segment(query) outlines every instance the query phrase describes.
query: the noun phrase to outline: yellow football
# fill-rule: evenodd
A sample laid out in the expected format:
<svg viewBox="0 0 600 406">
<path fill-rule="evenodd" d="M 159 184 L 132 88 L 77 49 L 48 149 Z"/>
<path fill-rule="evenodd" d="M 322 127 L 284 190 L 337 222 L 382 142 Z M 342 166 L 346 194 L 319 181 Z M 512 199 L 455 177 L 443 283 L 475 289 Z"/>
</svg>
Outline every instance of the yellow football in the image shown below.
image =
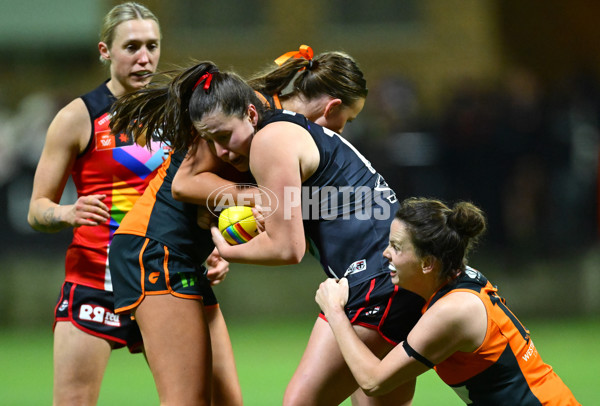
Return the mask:
<svg viewBox="0 0 600 406">
<path fill-rule="evenodd" d="M 251 207 L 245 206 L 233 206 L 223 210 L 219 215 L 218 228 L 223 236 L 229 244 L 234 245 L 246 243 L 258 234 L 258 230 L 255 218 L 252 213 Z"/>
</svg>

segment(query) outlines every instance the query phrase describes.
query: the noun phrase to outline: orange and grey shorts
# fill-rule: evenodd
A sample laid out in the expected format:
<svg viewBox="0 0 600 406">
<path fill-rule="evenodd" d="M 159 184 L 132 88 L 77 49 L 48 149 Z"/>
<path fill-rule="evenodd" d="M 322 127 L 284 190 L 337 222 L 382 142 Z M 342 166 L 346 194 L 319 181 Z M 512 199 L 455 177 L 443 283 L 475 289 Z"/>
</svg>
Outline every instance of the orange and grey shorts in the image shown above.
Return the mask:
<svg viewBox="0 0 600 406">
<path fill-rule="evenodd" d="M 158 241 L 139 236 L 124 234 L 116 234 L 112 240 L 109 252 L 109 263 L 115 299 L 115 313 L 124 313 L 133 311 L 141 302 L 145 296 L 170 294 L 179 298 L 202 300 L 205 306 L 214 306 L 218 303 L 209 281 L 206 277 L 204 265 L 193 262 L 189 257 L 169 248 Z"/>
</svg>

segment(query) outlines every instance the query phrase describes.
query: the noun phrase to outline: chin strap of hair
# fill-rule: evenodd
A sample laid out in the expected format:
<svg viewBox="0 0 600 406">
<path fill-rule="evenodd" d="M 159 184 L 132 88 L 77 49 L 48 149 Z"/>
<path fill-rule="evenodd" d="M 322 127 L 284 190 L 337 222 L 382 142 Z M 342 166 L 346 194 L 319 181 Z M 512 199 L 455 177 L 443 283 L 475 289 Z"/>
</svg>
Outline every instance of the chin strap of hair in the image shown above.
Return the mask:
<svg viewBox="0 0 600 406">
<path fill-rule="evenodd" d="M 307 45 L 301 45 L 298 51 L 291 51 L 286 53 L 275 59 L 275 63 L 280 67 L 283 63 L 292 58 L 298 59 L 299 58 L 303 58 L 309 61 L 308 69 L 312 68 L 312 60 L 314 55 L 313 51 L 311 47 Z M 304 70 L 305 68 L 300 69 Z"/>
<path fill-rule="evenodd" d="M 203 90 L 208 91 L 211 82 L 214 75 L 210 72 L 206 72 L 201 76 L 195 84 L 192 90 L 192 91 L 196 89 L 201 82 L 204 81 Z"/>
</svg>

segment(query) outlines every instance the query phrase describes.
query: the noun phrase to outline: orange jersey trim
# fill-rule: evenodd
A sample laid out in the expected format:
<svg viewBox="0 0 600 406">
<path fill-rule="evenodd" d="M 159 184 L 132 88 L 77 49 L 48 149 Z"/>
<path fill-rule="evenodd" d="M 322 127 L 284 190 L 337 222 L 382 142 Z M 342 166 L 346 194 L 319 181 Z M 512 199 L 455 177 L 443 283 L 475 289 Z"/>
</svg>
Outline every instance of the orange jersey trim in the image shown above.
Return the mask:
<svg viewBox="0 0 600 406">
<path fill-rule="evenodd" d="M 143 194 L 135 203 L 135 210 L 132 210 L 126 214 L 115 234 L 130 234 L 145 237 L 154 205 L 156 204 L 156 196 L 160 188 L 163 183 L 169 166 L 171 162 L 172 151 L 168 157 L 159 168 L 156 176 L 152 180 Z"/>
</svg>

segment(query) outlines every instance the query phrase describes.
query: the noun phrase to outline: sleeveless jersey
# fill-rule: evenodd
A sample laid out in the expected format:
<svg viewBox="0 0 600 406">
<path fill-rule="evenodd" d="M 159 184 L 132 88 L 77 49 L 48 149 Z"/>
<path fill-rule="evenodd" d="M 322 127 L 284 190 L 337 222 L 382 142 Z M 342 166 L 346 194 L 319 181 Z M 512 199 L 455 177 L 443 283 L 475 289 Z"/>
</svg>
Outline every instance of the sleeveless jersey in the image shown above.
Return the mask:
<svg viewBox="0 0 600 406">
<path fill-rule="evenodd" d="M 96 226 L 81 226 L 73 229 L 73 239 L 67 250 L 65 264 L 67 281 L 103 290 L 112 291 L 110 275 L 107 265 L 108 257 L 108 249 L 113 235 L 124 216 L 133 206 L 155 174 L 157 169 L 164 161 L 168 148 L 154 142 L 151 151 L 136 144 L 129 134 L 112 135 L 109 128 L 109 110 L 115 99 L 105 83 L 81 97 L 89 112 L 92 128 L 89 142 L 84 152 L 77 157 L 71 172 L 71 176 L 76 187 L 78 197 L 93 194 L 103 194 L 107 196 L 103 202 L 109 208 L 110 218 L 106 223 Z"/>
<path fill-rule="evenodd" d="M 485 306 L 487 314 L 487 331 L 482 345 L 473 352 L 457 352 L 436 366 L 435 370 L 442 380 L 456 391 L 460 398 L 469 405 L 483 405 L 487 406 L 504 405 L 534 406 L 532 405 L 562 406 L 579 405 L 569 389 L 553 371 L 552 367 L 543 362 L 530 337 L 529 333 L 505 304 L 505 300 L 497 294 L 497 289 L 479 272 L 467 266 L 466 272 L 454 282 L 443 287 L 435 293 L 425 306 L 425 310 L 432 306 L 437 300 L 453 292 L 468 292 L 478 296 Z"/>
<path fill-rule="evenodd" d="M 116 234 L 129 234 L 152 239 L 166 246 L 182 255 L 197 264 L 202 264 L 214 248 L 210 231 L 199 227 L 197 223 L 197 205 L 178 201 L 172 197 L 171 189 L 172 181 L 185 156 L 185 152 L 170 153 L 166 162 L 159 168 L 157 176 L 150 183 L 148 187 L 129 213 L 125 216 Z"/>
<path fill-rule="evenodd" d="M 345 139 L 338 134 L 307 120 L 304 116 L 284 110 L 277 110 L 267 114 L 261 125 L 265 126 L 272 122 L 283 121 L 294 123 L 306 129 L 314 140 L 319 150 L 320 158 L 319 166 L 313 175 L 303 183 L 301 193 L 302 212 L 305 232 L 310 251 L 320 262 L 327 275 L 338 279 L 344 277 L 348 278 L 349 286 L 353 286 L 389 271 L 388 261 L 381 255 L 387 246 L 390 226 L 398 207 L 396 195 L 366 159 Z"/>
</svg>

